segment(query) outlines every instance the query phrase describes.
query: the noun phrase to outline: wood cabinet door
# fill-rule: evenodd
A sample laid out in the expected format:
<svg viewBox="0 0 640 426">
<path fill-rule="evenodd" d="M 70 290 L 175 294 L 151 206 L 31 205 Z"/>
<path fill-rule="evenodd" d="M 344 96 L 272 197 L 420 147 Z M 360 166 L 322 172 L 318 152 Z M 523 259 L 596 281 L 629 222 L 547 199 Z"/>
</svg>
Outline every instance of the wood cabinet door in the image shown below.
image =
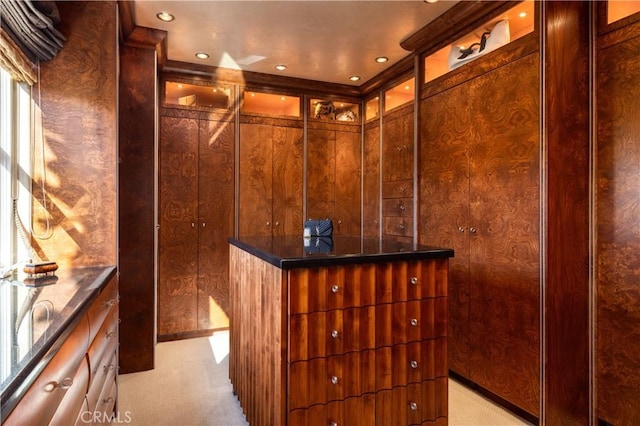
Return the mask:
<svg viewBox="0 0 640 426">
<path fill-rule="evenodd" d="M 303 194 L 303 169 L 304 165 L 303 142 L 303 129 L 299 128 L 275 126 L 273 130 L 273 174 L 272 178 L 273 202 L 273 235 L 301 235 L 303 226 L 302 214 Z"/>
<path fill-rule="evenodd" d="M 366 238 L 378 238 L 380 234 L 380 200 L 381 196 L 380 173 L 380 129 L 379 120 L 374 122 L 365 124 L 364 130 L 363 167 L 362 177 L 363 181 L 363 236 Z"/>
<path fill-rule="evenodd" d="M 482 75 L 468 83 L 468 97 L 471 103 L 473 134 L 470 159 L 470 345 L 470 379 L 536 416 L 539 410 L 540 298 L 540 226 L 539 77 L 539 54 L 532 54 Z"/>
<path fill-rule="evenodd" d="M 335 156 L 335 215 L 334 232 L 338 235 L 360 235 L 361 231 L 361 140 L 360 132 L 354 132 L 351 128 L 347 131 L 336 131 Z"/>
<path fill-rule="evenodd" d="M 229 254 L 227 238 L 234 234 L 234 221 L 235 179 L 234 172 L 235 134 L 233 122 L 200 120 L 199 125 L 199 172 L 198 177 L 199 198 L 198 213 L 199 217 L 198 226 L 199 231 L 198 240 L 199 245 L 198 278 L 198 329 L 203 330 L 228 327 L 229 301 Z"/>
<path fill-rule="evenodd" d="M 336 161 L 336 136 L 335 131 L 323 129 L 309 128 L 307 135 L 307 218 L 312 219 L 329 218 L 334 219 L 336 195 L 335 179 Z M 334 233 L 337 229 L 334 225 Z"/>
<path fill-rule="evenodd" d="M 615 35 L 626 38 L 598 51 L 597 142 L 597 224 L 596 350 L 597 416 L 612 424 L 640 424 L 640 343 L 640 233 L 637 226 L 640 221 L 640 130 L 638 118 L 640 114 L 640 80 L 638 73 L 640 66 L 640 38 L 632 36 L 634 27 L 636 35 L 640 29 L 640 22 Z"/>
<path fill-rule="evenodd" d="M 413 129 L 414 121 L 414 106 L 410 105 L 392 113 L 382 119 L 383 137 L 382 144 L 383 148 L 382 179 L 386 182 L 392 181 L 409 180 L 413 179 L 414 159 L 414 133 Z"/>
<path fill-rule="evenodd" d="M 194 119 L 167 117 L 162 116 L 160 120 L 159 177 L 159 271 L 158 294 L 158 334 L 163 335 L 179 333 L 197 329 L 197 297 L 198 241 L 197 213 L 198 203 L 198 160 L 198 121 Z"/>
<path fill-rule="evenodd" d="M 468 234 L 469 220 L 469 144 L 474 132 L 473 123 L 467 91 L 462 84 L 423 100 L 420 107 L 421 127 L 420 139 L 419 188 L 419 220 L 418 235 L 420 244 L 454 248 L 455 256 L 449 259 L 449 286 L 448 290 L 449 310 L 449 368 L 465 377 L 469 377 L 469 238 Z"/>
<path fill-rule="evenodd" d="M 272 126 L 261 124 L 248 124 L 242 123 L 240 127 L 240 142 L 239 169 L 240 173 L 239 192 L 239 236 L 272 236 L 273 178 L 273 133 Z"/>
</svg>

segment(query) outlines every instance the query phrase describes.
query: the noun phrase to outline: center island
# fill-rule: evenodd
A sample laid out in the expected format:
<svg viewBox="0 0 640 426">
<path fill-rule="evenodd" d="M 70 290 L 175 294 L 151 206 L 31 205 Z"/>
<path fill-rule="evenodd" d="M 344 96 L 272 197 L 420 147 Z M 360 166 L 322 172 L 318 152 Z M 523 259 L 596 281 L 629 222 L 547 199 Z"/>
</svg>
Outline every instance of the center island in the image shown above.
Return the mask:
<svg viewBox="0 0 640 426">
<path fill-rule="evenodd" d="M 230 238 L 230 343 L 229 376 L 249 424 L 253 426 L 289 425 L 296 426 L 446 425 L 448 410 L 447 330 L 448 326 L 447 288 L 449 258 L 455 255 L 451 249 L 415 245 L 393 239 L 383 240 L 354 237 L 312 238 L 275 236 L 267 237 Z"/>
</svg>

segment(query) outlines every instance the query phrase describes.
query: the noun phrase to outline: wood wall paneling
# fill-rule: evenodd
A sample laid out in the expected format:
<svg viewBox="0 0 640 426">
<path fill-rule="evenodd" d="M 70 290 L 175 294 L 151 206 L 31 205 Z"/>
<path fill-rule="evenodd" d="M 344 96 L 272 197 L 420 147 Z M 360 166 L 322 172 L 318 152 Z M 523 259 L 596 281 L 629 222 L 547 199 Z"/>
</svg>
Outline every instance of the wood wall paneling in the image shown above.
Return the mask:
<svg viewBox="0 0 640 426">
<path fill-rule="evenodd" d="M 640 293 L 640 235 L 638 228 L 640 217 L 640 123 L 637 119 L 640 115 L 640 77 L 638 72 L 640 65 L 640 24 L 636 24 L 608 35 L 612 42 L 597 52 L 597 212 L 596 340 L 595 365 L 597 417 L 611 424 L 640 424 L 640 411 L 637 404 L 640 399 Z"/>
<path fill-rule="evenodd" d="M 589 2 L 544 2 L 542 22 L 545 30 L 544 73 L 545 110 L 544 123 L 546 150 L 546 251 L 542 258 L 546 264 L 544 281 L 545 295 L 544 306 L 545 370 L 543 379 L 545 386 L 544 417 L 540 421 L 547 424 L 587 424 L 590 420 L 590 391 L 589 342 L 590 318 L 589 263 L 590 249 L 589 235 L 590 217 L 590 98 L 590 35 L 591 19 Z"/>
<path fill-rule="evenodd" d="M 198 120 L 187 118 L 162 117 L 160 119 L 159 180 L 159 254 L 158 311 L 158 336 L 169 335 L 197 330 L 198 230 Z"/>
<path fill-rule="evenodd" d="M 155 209 L 154 188 L 156 179 L 155 172 L 155 115 L 156 95 L 155 50 L 122 46 L 120 51 L 119 144 L 118 190 L 119 198 L 119 272 L 121 304 L 120 345 L 120 372 L 125 373 L 151 369 L 154 365 L 155 307 L 155 230 L 154 213 Z"/>
<path fill-rule="evenodd" d="M 302 211 L 303 199 L 303 150 L 304 136 L 302 128 L 298 128 L 278 126 L 273 128 L 273 216 L 275 235 L 299 235 L 303 227 Z"/>
<path fill-rule="evenodd" d="M 328 218 L 334 219 L 336 192 L 335 172 L 336 166 L 336 136 L 334 131 L 328 130 L 321 128 L 309 128 L 307 135 L 307 218 L 311 219 Z"/>
<path fill-rule="evenodd" d="M 58 5 L 61 18 L 59 29 L 66 37 L 64 47 L 54 59 L 41 63 L 39 87 L 35 88 L 42 113 L 45 154 L 44 162 L 47 169 L 46 194 L 47 213 L 43 209 L 41 185 L 43 177 L 41 168 L 35 166 L 33 184 L 33 232 L 46 238 L 34 238 L 33 245 L 39 257 L 56 261 L 61 268 L 71 266 L 116 265 L 116 193 L 117 105 L 118 86 L 117 77 L 117 10 L 115 1 L 98 2 L 64 2 Z M 42 149 L 35 149 L 34 164 L 41 164 Z M 46 230 L 48 216 L 51 231 Z"/>
<path fill-rule="evenodd" d="M 380 124 L 379 119 L 365 124 L 364 128 L 363 167 L 362 173 L 363 185 L 363 200 L 362 204 L 363 214 L 363 236 L 367 238 L 379 238 L 380 234 L 380 207 L 381 203 L 380 166 Z"/>
<path fill-rule="evenodd" d="M 421 103 L 420 170 L 420 243 L 453 247 L 457 255 L 451 260 L 449 349 L 451 369 L 534 415 L 538 415 L 539 395 L 539 167 L 539 95 L 538 54 L 533 54 L 428 98 Z"/>
</svg>

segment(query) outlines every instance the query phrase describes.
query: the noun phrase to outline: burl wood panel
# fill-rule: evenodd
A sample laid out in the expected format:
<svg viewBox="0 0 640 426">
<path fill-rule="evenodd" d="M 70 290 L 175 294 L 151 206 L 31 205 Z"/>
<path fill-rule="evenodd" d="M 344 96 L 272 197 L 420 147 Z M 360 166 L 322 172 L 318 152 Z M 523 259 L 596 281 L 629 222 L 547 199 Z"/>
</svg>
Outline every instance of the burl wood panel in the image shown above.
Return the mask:
<svg viewBox="0 0 640 426">
<path fill-rule="evenodd" d="M 247 420 L 251 425 L 260 426 L 284 425 L 286 421 L 286 363 L 287 339 L 283 332 L 286 328 L 285 321 L 286 286 L 283 275 L 283 271 L 234 246 L 230 246 L 230 298 L 231 302 L 230 335 L 229 376 L 235 392 L 243 407 Z"/>
<path fill-rule="evenodd" d="M 640 38 L 635 37 L 623 40 L 597 52 L 597 180 L 597 284 L 596 360 L 597 416 L 612 424 L 640 424 L 638 404 L 640 400 L 640 285 L 640 234 L 638 230 L 640 215 L 640 124 L 637 119 L 640 115 L 640 79 L 638 73 L 640 69 Z"/>
<path fill-rule="evenodd" d="M 381 196 L 380 173 L 380 122 L 377 120 L 364 125 L 363 170 L 362 174 L 363 184 L 363 196 L 362 205 L 363 213 L 363 236 L 366 238 L 378 238 L 380 234 L 380 200 Z"/>
<path fill-rule="evenodd" d="M 198 120 L 185 118 L 160 117 L 159 178 L 159 255 L 158 304 L 158 335 L 168 335 L 197 330 L 198 274 L 198 169 Z"/>
<path fill-rule="evenodd" d="M 307 218 L 311 219 L 328 218 L 335 218 L 334 214 L 336 207 L 336 131 L 321 129 L 309 128 L 307 134 Z M 335 226 L 334 232 L 338 231 Z"/>
<path fill-rule="evenodd" d="M 54 59 L 41 64 L 39 87 L 34 87 L 34 93 L 41 93 L 35 99 L 40 101 L 44 134 L 45 166 L 47 170 L 46 191 L 47 214 L 43 209 L 41 188 L 43 176 L 41 166 L 34 167 L 33 190 L 33 226 L 36 237 L 33 242 L 35 250 L 41 258 L 55 260 L 62 269 L 67 266 L 114 265 L 117 259 L 116 244 L 116 198 L 117 98 L 118 94 L 117 75 L 117 10 L 115 1 L 95 2 L 62 2 L 58 7 L 62 22 L 58 28 L 66 37 L 64 47 Z M 42 150 L 37 140 L 33 165 L 42 165 Z M 47 215 L 50 222 L 50 230 L 45 229 Z"/>
<path fill-rule="evenodd" d="M 382 126 L 383 132 L 382 147 L 383 145 L 382 178 L 382 182 L 409 180 L 413 179 L 414 159 L 414 133 L 413 129 L 414 119 L 414 109 L 413 104 L 402 108 L 383 118 L 383 122 Z"/>
<path fill-rule="evenodd" d="M 476 228 L 475 234 L 470 228 L 470 379 L 537 416 L 539 411 L 540 298 L 539 201 L 539 178 L 540 174 L 539 151 L 539 54 L 533 54 L 474 79 L 469 86 L 473 114 L 470 162 L 470 226 Z"/>
<path fill-rule="evenodd" d="M 229 303 L 229 266 L 227 238 L 234 234 L 235 157 L 235 133 L 234 124 L 229 121 L 221 121 L 199 120 L 198 188 L 198 239 L 199 243 L 198 256 L 198 293 L 197 314 L 198 330 L 204 330 L 228 327 Z"/>
<path fill-rule="evenodd" d="M 539 150 L 538 54 L 533 54 L 424 100 L 421 105 L 420 190 L 420 243 L 453 247 L 456 253 L 451 262 L 450 301 L 450 363 L 452 369 L 529 412 L 537 415 L 539 400 Z"/>
<path fill-rule="evenodd" d="M 361 190 L 362 166 L 361 134 L 351 131 L 336 131 L 336 143 L 335 150 L 336 154 L 335 165 L 335 212 L 333 217 L 335 218 L 334 231 L 337 235 L 361 235 Z"/>
<path fill-rule="evenodd" d="M 239 236 L 266 236 L 272 234 L 273 182 L 272 178 L 273 172 L 273 161 L 272 127 L 260 124 L 244 124 L 240 124 L 239 198 Z"/>
<path fill-rule="evenodd" d="M 543 25 L 547 34 L 542 62 L 545 66 L 545 114 L 543 121 L 546 134 L 542 139 L 546 144 L 546 226 L 544 297 L 544 309 L 545 368 L 543 380 L 545 386 L 544 399 L 544 418 L 540 419 L 542 424 L 588 424 L 592 419 L 590 403 L 593 379 L 591 364 L 593 349 L 590 336 L 591 326 L 591 300 L 589 256 L 594 252 L 590 238 L 592 206 L 590 202 L 592 183 L 591 171 L 592 157 L 591 133 L 593 112 L 590 107 L 592 94 L 591 69 L 594 65 L 590 51 L 592 24 L 591 14 L 592 8 L 590 2 L 549 2 L 544 9 Z"/>
<path fill-rule="evenodd" d="M 272 185 L 273 193 L 273 235 L 299 235 L 303 227 L 302 209 L 303 201 L 304 135 L 303 129 L 293 127 L 273 126 L 273 181 Z"/>
<path fill-rule="evenodd" d="M 155 209 L 154 186 L 156 181 L 155 168 L 155 120 L 156 89 L 155 50 L 122 46 L 120 51 L 119 152 L 119 209 L 118 213 L 119 227 L 119 273 L 121 302 L 120 346 L 119 355 L 121 373 L 127 373 L 151 369 L 154 365 L 155 307 L 155 267 L 155 230 L 154 213 Z"/>
<path fill-rule="evenodd" d="M 420 244 L 454 248 L 455 256 L 449 259 L 449 368 L 465 377 L 469 377 L 469 239 L 468 235 L 469 221 L 469 141 L 472 129 L 472 115 L 466 89 L 462 85 L 423 100 L 420 105 L 419 187 L 419 219 L 418 236 Z"/>
</svg>

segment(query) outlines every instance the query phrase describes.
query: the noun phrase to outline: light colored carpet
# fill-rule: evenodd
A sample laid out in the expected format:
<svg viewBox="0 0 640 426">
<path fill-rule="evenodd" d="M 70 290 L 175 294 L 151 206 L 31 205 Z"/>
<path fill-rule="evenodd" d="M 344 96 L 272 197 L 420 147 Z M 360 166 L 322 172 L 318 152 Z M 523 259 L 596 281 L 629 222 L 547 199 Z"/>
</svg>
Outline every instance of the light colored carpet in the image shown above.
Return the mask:
<svg viewBox="0 0 640 426">
<path fill-rule="evenodd" d="M 214 336 L 159 343 L 156 348 L 156 368 L 150 371 L 119 375 L 119 400 L 117 421 L 136 426 L 247 426 L 241 407 L 232 390 L 228 375 L 228 365 L 229 337 L 228 332 L 218 332 Z M 449 380 L 449 426 L 512 426 L 529 424 L 454 380 Z"/>
</svg>

